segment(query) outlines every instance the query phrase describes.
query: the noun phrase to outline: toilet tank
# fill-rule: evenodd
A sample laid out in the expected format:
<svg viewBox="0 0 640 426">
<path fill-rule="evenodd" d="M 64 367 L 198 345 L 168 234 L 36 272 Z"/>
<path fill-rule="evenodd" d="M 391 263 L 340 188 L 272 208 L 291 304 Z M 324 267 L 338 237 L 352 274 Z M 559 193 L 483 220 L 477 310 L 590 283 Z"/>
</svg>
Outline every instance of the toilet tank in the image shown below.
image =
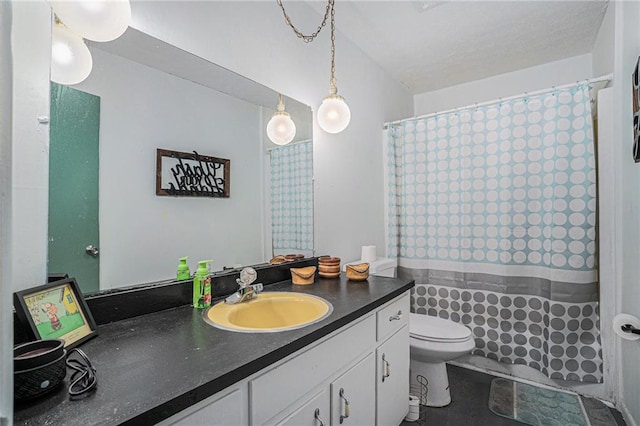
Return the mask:
<svg viewBox="0 0 640 426">
<path fill-rule="evenodd" d="M 387 258 L 377 258 L 375 261 L 369 262 L 369 271 L 370 275 L 384 277 L 389 277 L 393 278 L 397 276 L 396 275 L 397 259 Z M 358 260 L 345 263 L 343 267 L 343 271 L 346 271 L 346 265 L 363 263 L 362 261 Z"/>
</svg>

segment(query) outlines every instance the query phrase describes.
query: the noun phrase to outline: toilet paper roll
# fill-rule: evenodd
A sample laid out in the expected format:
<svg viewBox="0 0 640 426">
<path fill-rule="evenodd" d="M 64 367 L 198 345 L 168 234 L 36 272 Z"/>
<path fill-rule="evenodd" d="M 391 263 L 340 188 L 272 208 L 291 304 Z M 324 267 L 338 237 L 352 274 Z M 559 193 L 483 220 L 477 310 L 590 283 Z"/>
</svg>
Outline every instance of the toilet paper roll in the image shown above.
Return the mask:
<svg viewBox="0 0 640 426">
<path fill-rule="evenodd" d="M 370 263 L 376 260 L 376 247 L 375 245 L 371 245 L 369 246 L 362 246 L 361 253 L 361 261 L 363 262 Z"/>
<path fill-rule="evenodd" d="M 408 413 L 405 418 L 406 421 L 411 421 L 409 422 L 415 421 L 419 419 L 419 398 L 413 395 L 409 395 L 409 409 Z"/>
<path fill-rule="evenodd" d="M 640 339 L 640 335 L 622 331 L 622 326 L 629 324 L 630 325 L 640 330 L 640 319 L 634 316 L 627 314 L 619 314 L 614 317 L 613 322 L 613 327 L 616 334 L 622 338 L 628 340 L 636 340 Z"/>
</svg>

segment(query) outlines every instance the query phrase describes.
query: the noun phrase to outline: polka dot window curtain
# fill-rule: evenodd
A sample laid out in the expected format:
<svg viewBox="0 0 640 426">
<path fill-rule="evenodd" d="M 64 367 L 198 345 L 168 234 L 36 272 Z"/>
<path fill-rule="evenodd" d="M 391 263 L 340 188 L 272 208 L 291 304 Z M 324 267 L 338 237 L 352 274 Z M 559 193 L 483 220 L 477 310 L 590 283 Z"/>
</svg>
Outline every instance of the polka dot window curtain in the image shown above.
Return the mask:
<svg viewBox="0 0 640 426">
<path fill-rule="evenodd" d="M 312 141 L 300 142 L 271 149 L 270 154 L 270 177 L 272 232 L 272 242 L 274 253 L 291 253 L 289 252 L 308 254 L 313 251 L 313 188 L 312 184 L 313 172 L 313 152 Z"/>
<path fill-rule="evenodd" d="M 399 258 L 399 274 L 417 280 L 412 299 L 414 312 L 442 317 L 464 324 L 473 330 L 476 341 L 474 353 L 504 362 L 529 365 L 553 378 L 591 382 L 602 382 L 602 359 L 600 343 L 596 259 L 596 171 L 590 85 L 578 85 L 536 95 L 407 121 L 389 126 L 387 131 L 386 156 L 388 201 L 387 232 L 387 255 Z"/>
</svg>

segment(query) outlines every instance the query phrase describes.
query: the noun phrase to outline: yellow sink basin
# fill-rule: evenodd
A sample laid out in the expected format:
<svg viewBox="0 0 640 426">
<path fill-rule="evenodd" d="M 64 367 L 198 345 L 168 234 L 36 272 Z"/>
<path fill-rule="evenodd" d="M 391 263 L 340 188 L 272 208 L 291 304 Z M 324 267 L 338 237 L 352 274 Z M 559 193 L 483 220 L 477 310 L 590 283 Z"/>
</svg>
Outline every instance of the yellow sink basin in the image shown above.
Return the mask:
<svg viewBox="0 0 640 426">
<path fill-rule="evenodd" d="M 303 327 L 319 321 L 330 315 L 333 309 L 332 305 L 322 298 L 304 293 L 284 292 L 268 292 L 259 294 L 256 298 L 236 304 L 228 304 L 221 302 L 208 309 L 204 317 L 209 324 L 222 329 L 241 332 L 273 332 L 289 330 Z"/>
</svg>

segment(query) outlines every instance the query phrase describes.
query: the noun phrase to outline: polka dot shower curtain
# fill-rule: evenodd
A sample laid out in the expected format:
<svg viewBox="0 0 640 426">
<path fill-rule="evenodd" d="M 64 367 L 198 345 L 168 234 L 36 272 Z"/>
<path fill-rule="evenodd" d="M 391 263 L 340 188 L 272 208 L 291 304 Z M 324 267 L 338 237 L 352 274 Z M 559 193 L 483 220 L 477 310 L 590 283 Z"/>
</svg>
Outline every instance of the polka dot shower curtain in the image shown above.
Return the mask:
<svg viewBox="0 0 640 426">
<path fill-rule="evenodd" d="M 311 140 L 273 148 L 270 152 L 270 178 L 271 200 L 272 240 L 274 254 L 297 253 L 312 254 L 313 248 L 313 189 L 312 185 L 313 171 L 313 149 Z"/>
<path fill-rule="evenodd" d="M 464 324 L 472 330 L 477 345 L 473 353 L 506 363 L 524 364 L 541 371 L 551 378 L 589 382 L 602 382 L 602 359 L 599 326 L 598 291 L 596 259 L 596 176 L 593 127 L 589 85 L 579 85 L 538 95 L 406 121 L 388 127 L 386 145 L 388 200 L 388 255 L 399 259 L 398 275 L 417 281 L 412 296 L 412 309 L 415 313 L 436 316 Z"/>
</svg>

